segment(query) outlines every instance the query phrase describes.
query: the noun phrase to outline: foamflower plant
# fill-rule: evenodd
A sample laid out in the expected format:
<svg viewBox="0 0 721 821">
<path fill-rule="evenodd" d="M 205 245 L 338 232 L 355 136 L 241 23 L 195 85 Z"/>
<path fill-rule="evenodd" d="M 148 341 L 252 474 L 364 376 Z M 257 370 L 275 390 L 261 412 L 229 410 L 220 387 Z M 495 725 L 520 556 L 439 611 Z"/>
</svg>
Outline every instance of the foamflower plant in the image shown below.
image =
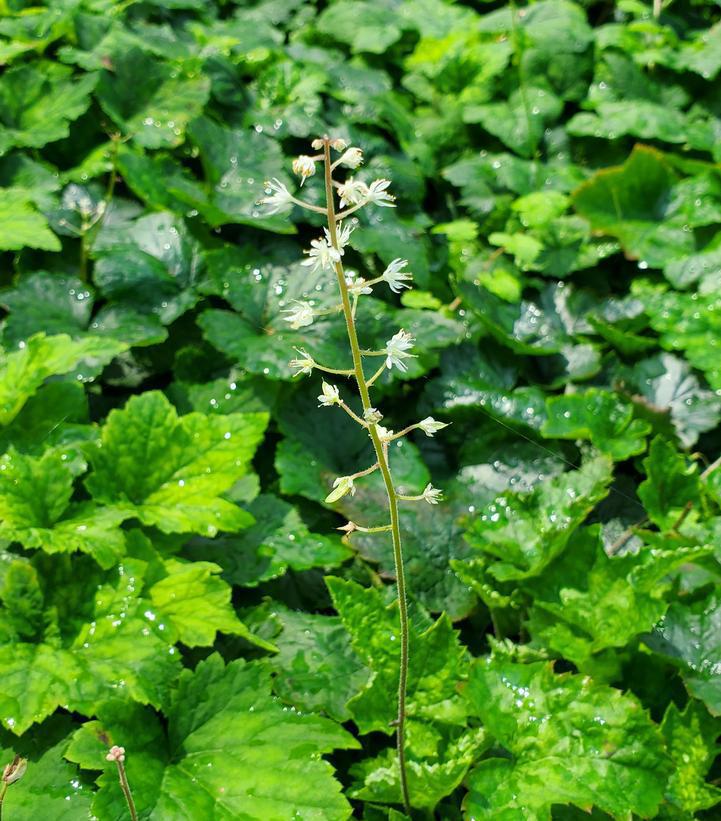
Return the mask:
<svg viewBox="0 0 721 821">
<path fill-rule="evenodd" d="M 318 398 L 319 407 L 333 409 L 335 405 L 368 433 L 376 458 L 373 464 L 351 475 L 336 478 L 325 501 L 330 505 L 348 494 L 356 494 L 358 481 L 376 472 L 380 473 L 386 490 L 388 521 L 381 524 L 349 522 L 341 528 L 346 540 L 354 532 L 391 532 L 399 607 L 400 635 L 400 659 L 396 737 L 402 799 L 408 814 L 411 806 L 405 757 L 406 697 L 409 660 L 409 624 L 399 511 L 401 502 L 439 504 L 443 492 L 429 484 L 416 495 L 401 494 L 395 486 L 389 458 L 389 444 L 417 430 L 431 437 L 447 425 L 429 417 L 396 432 L 382 425 L 383 414 L 371 398 L 372 385 L 388 369 L 406 372 L 415 344 L 414 336 L 402 328 L 392 335 L 381 350 L 365 350 L 359 340 L 355 320 L 358 301 L 378 287 L 388 287 L 395 295 L 409 287 L 413 276 L 405 259 L 395 258 L 378 278 L 364 279 L 354 272 L 344 270 L 343 257 L 357 223 L 346 218 L 365 207 L 395 207 L 395 198 L 389 190 L 391 182 L 382 178 L 366 183 L 353 177 L 339 180 L 334 177 L 340 171 L 359 169 L 363 161 L 363 151 L 341 140 L 324 137 L 313 141 L 314 155 L 303 155 L 293 160 L 292 167 L 302 186 L 322 167 L 325 192 L 325 208 L 299 199 L 275 178 L 266 183 L 266 197 L 260 201 L 268 213 L 287 211 L 296 206 L 324 215 L 327 223 L 322 236 L 312 240 L 302 264 L 314 271 L 325 271 L 336 280 L 340 301 L 337 308 L 345 318 L 351 367 L 341 370 L 327 367 L 317 361 L 311 351 L 295 348 L 297 356 L 288 363 L 296 376 L 310 375 L 315 371 L 353 379 L 360 399 L 362 414 L 357 414 L 345 401 L 338 386 L 323 380 Z M 311 324 L 314 318 L 313 308 L 307 303 L 295 303 L 285 318 L 295 329 Z M 367 372 L 367 365 L 376 357 L 381 359 L 380 366 Z"/>
</svg>

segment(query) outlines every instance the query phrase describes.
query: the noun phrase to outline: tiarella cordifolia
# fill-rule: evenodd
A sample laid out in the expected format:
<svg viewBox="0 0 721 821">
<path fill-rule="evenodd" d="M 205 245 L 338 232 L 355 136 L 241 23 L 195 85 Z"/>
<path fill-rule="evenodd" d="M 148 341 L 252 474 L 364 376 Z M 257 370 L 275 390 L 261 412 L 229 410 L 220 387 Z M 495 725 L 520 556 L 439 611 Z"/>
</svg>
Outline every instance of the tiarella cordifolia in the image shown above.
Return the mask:
<svg viewBox="0 0 721 821">
<path fill-rule="evenodd" d="M 388 370 L 407 371 L 416 339 L 404 329 L 400 329 L 389 338 L 381 350 L 363 350 L 358 338 L 355 318 L 359 300 L 373 291 L 374 286 L 387 286 L 395 295 L 410 287 L 413 274 L 407 270 L 408 262 L 400 257 L 392 260 L 380 276 L 368 279 L 344 268 L 343 260 L 357 221 L 346 219 L 366 206 L 395 207 L 395 198 L 389 191 L 390 181 L 384 178 L 367 181 L 351 176 L 341 181 L 334 178 L 334 173 L 342 169 L 358 171 L 363 162 L 363 151 L 341 140 L 324 137 L 312 141 L 313 155 L 301 155 L 292 162 L 292 170 L 300 179 L 301 186 L 322 167 L 325 186 L 325 208 L 298 198 L 275 178 L 266 183 L 266 197 L 260 201 L 268 214 L 288 212 L 294 205 L 324 215 L 327 223 L 322 236 L 311 241 L 302 264 L 314 272 L 325 272 L 336 280 L 340 298 L 337 308 L 344 316 L 352 366 L 345 370 L 329 368 L 316 360 L 311 351 L 296 347 L 297 356 L 288 363 L 295 376 L 311 375 L 313 371 L 354 378 L 363 412 L 358 415 L 345 401 L 337 385 L 323 381 L 318 399 L 320 408 L 337 406 L 366 431 L 373 445 L 375 463 L 353 474 L 336 478 L 325 501 L 331 505 L 346 495 L 356 493 L 358 480 L 377 471 L 381 474 L 387 495 L 388 523 L 378 525 L 349 522 L 341 528 L 346 540 L 355 532 L 390 532 L 392 538 L 398 593 L 401 642 L 398 698 L 397 745 L 402 797 L 407 813 L 411 808 L 405 757 L 406 699 L 409 653 L 409 627 L 399 515 L 399 502 L 419 502 L 434 505 L 441 501 L 443 492 L 429 484 L 416 495 L 401 494 L 394 484 L 389 457 L 389 444 L 416 430 L 432 436 L 447 425 L 429 417 L 396 432 L 382 425 L 383 414 L 371 401 L 372 385 Z M 320 312 L 314 311 L 312 303 L 298 301 L 286 310 L 284 319 L 295 329 L 311 325 Z M 381 356 L 381 366 L 367 376 L 366 360 Z M 341 154 L 333 160 L 332 150 Z"/>
</svg>

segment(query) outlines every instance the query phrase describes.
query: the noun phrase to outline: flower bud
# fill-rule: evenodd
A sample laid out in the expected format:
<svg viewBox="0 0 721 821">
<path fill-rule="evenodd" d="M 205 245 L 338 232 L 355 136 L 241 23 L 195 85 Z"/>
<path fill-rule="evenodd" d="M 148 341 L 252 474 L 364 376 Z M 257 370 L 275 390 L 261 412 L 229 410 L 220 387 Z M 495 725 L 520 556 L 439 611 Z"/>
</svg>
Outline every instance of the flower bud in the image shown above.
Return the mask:
<svg viewBox="0 0 721 821">
<path fill-rule="evenodd" d="M 319 407 L 322 406 L 326 407 L 340 403 L 339 389 L 335 386 L 323 381 L 322 386 L 322 393 L 318 395 Z"/>
<path fill-rule="evenodd" d="M 427 436 L 432 437 L 435 433 L 448 426 L 448 423 L 443 423 L 436 420 L 430 416 L 418 423 L 418 428 L 424 432 Z"/>
<path fill-rule="evenodd" d="M 292 161 L 292 169 L 295 174 L 301 177 L 300 185 L 302 186 L 305 180 L 314 174 L 316 170 L 315 161 L 310 157 L 306 155 L 301 155 Z"/>
<path fill-rule="evenodd" d="M 4 769 L 2 777 L 2 781 L 7 785 L 13 784 L 21 779 L 24 775 L 27 769 L 28 760 L 17 755 L 16 755 L 11 763 L 7 764 Z"/>
<path fill-rule="evenodd" d="M 349 493 L 354 496 L 356 490 L 353 478 L 349 476 L 344 476 L 336 479 L 333 484 L 333 489 L 330 494 L 326 497 L 325 502 L 328 503 L 333 503 Z"/>
<path fill-rule="evenodd" d="M 370 424 L 375 424 L 381 421 L 383 417 L 381 413 L 376 408 L 370 407 L 364 411 L 363 415 L 364 421 Z"/>
<path fill-rule="evenodd" d="M 347 147 L 348 143 L 344 139 L 338 138 L 331 141 L 330 145 L 334 150 L 338 151 L 342 151 Z"/>
<path fill-rule="evenodd" d="M 386 444 L 390 442 L 394 437 L 394 431 L 386 428 L 381 425 L 376 423 L 375 428 L 379 438 L 382 443 Z"/>
<path fill-rule="evenodd" d="M 361 149 L 356 147 L 351 147 L 344 152 L 339 161 L 342 166 L 352 169 L 356 169 L 363 161 L 363 153 Z"/>
</svg>

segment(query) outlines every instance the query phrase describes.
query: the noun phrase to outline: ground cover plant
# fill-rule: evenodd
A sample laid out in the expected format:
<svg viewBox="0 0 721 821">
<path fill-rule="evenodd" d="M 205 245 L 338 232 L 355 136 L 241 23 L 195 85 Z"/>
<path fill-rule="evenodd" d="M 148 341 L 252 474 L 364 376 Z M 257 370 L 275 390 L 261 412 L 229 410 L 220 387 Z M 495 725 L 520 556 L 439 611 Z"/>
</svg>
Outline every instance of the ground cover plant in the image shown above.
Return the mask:
<svg viewBox="0 0 721 821">
<path fill-rule="evenodd" d="M 42 5 L 5 0 L 0 19 L 0 303 L 3 309 L 0 374 L 0 811 L 4 819 L 430 819 L 716 818 L 720 812 L 721 656 L 721 148 L 721 24 L 717 5 L 704 2 L 454 3 L 437 0 L 268 0 L 257 2 L 58 0 Z M 342 224 L 342 249 L 323 213 L 326 149 L 351 195 L 377 201 Z M 388 523 L 388 485 L 374 465 L 379 443 L 393 467 L 392 494 L 427 498 L 399 506 L 409 630 L 400 626 L 397 559 Z M 379 420 L 355 397 L 343 287 L 363 350 L 383 353 L 368 369 Z M 405 635 L 409 662 L 401 733 L 396 696 Z M 342 251 L 342 276 L 317 261 L 328 250 Z M 286 189 L 316 208 L 276 208 Z M 395 737 L 405 753 L 405 795 Z"/>
</svg>

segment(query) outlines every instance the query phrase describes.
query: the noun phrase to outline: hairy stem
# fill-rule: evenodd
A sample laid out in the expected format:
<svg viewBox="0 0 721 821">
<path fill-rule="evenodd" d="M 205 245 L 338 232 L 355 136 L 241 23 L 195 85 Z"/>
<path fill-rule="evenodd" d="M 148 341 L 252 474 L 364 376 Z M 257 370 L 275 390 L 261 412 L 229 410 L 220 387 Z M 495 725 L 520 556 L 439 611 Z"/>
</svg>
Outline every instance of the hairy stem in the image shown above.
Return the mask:
<svg viewBox="0 0 721 821">
<path fill-rule="evenodd" d="M 405 741 L 406 697 L 409 657 L 409 624 L 397 495 L 394 486 L 387 457 L 375 425 L 370 425 L 368 429 L 387 494 L 389 509 L 399 608 L 400 634 L 400 662 L 398 696 L 398 709 L 396 723 L 396 737 L 401 789 L 405 812 L 409 815 L 411 810 L 407 779 L 405 755 Z M 364 372 L 354 317 L 342 263 L 335 264 L 338 286 L 340 291 L 349 344 L 351 349 L 355 376 L 364 412 L 371 408 L 369 388 Z M 335 210 L 329 138 L 324 139 L 325 173 L 325 182 L 328 228 L 332 245 L 338 250 L 337 225 Z"/>
<path fill-rule="evenodd" d="M 129 810 L 131 821 L 138 821 L 138 817 L 137 812 L 132 794 L 125 770 L 123 763 L 121 761 L 117 761 L 120 784 Z"/>
<path fill-rule="evenodd" d="M 78 269 L 78 277 L 83 283 L 87 282 L 88 250 L 87 231 L 83 231 L 80 237 L 79 266 Z"/>
</svg>

